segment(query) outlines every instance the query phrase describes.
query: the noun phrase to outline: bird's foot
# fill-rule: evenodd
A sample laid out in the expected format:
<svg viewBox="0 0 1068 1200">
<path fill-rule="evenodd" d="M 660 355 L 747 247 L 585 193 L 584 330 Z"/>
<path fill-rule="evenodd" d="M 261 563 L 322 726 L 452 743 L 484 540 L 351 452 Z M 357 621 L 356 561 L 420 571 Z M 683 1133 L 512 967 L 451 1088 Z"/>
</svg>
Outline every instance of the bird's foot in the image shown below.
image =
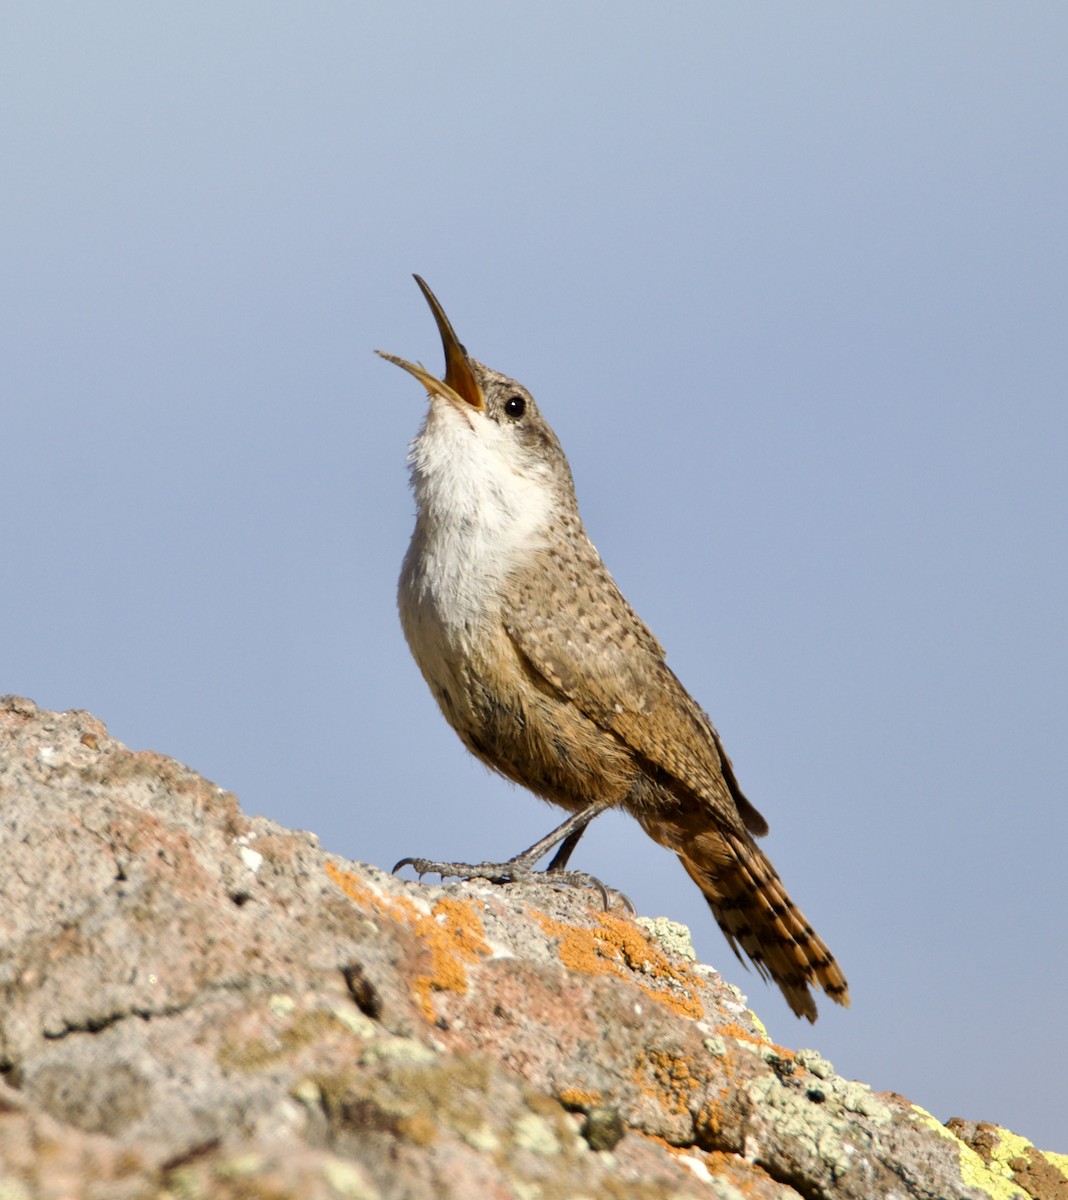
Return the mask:
<svg viewBox="0 0 1068 1200">
<path fill-rule="evenodd" d="M 394 874 L 404 866 L 411 866 L 419 878 L 428 874 L 437 874 L 443 878 L 455 878 L 466 880 L 478 878 L 497 884 L 511 883 L 527 877 L 533 873 L 529 864 L 515 861 L 500 863 L 488 863 L 472 864 L 457 862 L 442 862 L 416 857 L 407 857 L 400 860 L 392 869 Z"/>
<path fill-rule="evenodd" d="M 393 868 L 393 874 L 405 866 L 411 866 L 419 878 L 428 874 L 438 874 L 442 879 L 457 878 L 462 880 L 483 879 L 494 884 L 527 884 L 542 883 L 552 886 L 579 887 L 591 888 L 599 893 L 606 911 L 618 901 L 633 914 L 634 906 L 626 896 L 590 874 L 550 867 L 546 870 L 534 871 L 534 864 L 539 860 L 524 854 L 502 863 L 484 863 L 474 864 L 451 862 L 441 862 L 415 857 L 402 858 Z"/>
<path fill-rule="evenodd" d="M 562 824 L 524 851 L 503 863 L 448 863 L 413 857 L 404 858 L 393 867 L 393 873 L 407 865 L 412 867 L 421 878 L 425 874 L 439 874 L 442 878 L 483 879 L 496 884 L 517 884 L 541 882 L 551 885 L 576 886 L 591 888 L 599 892 L 606 911 L 617 900 L 633 914 L 634 906 L 626 896 L 589 874 L 565 870 L 568 858 L 590 821 L 609 806 L 608 801 L 597 801 L 576 813 L 572 813 Z M 554 847 L 557 851 L 546 870 L 536 872 L 534 868 Z"/>
</svg>

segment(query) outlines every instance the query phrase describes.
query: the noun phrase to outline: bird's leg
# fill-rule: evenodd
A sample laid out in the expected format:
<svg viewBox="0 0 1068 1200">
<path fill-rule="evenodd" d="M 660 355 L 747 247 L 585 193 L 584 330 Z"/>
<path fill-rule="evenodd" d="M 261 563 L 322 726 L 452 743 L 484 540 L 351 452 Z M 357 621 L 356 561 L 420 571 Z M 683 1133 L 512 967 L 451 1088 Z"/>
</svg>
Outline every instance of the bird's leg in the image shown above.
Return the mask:
<svg viewBox="0 0 1068 1200">
<path fill-rule="evenodd" d="M 403 858 L 393 868 L 394 872 L 409 864 L 420 876 L 433 873 L 441 876 L 466 879 L 479 878 L 494 883 L 510 883 L 530 880 L 535 865 L 555 847 L 559 847 L 548 868 L 539 875 L 550 875 L 551 882 L 571 885 L 592 886 L 599 890 L 607 909 L 610 891 L 598 879 L 581 872 L 569 872 L 564 869 L 572 851 L 589 823 L 610 805 L 605 801 L 598 801 L 573 814 L 547 835 L 517 855 L 504 862 L 475 864 L 440 862 L 414 857 Z"/>
<path fill-rule="evenodd" d="M 599 801 L 573 814 L 547 835 L 507 862 L 530 870 L 554 847 L 559 847 L 547 870 L 552 871 L 563 870 L 574 847 L 591 821 L 610 805 L 604 801 Z"/>
<path fill-rule="evenodd" d="M 585 830 L 586 826 L 584 825 L 579 828 L 572 830 L 559 845 L 556 852 L 546 870 L 551 871 L 564 870 L 571 854 Z"/>
</svg>

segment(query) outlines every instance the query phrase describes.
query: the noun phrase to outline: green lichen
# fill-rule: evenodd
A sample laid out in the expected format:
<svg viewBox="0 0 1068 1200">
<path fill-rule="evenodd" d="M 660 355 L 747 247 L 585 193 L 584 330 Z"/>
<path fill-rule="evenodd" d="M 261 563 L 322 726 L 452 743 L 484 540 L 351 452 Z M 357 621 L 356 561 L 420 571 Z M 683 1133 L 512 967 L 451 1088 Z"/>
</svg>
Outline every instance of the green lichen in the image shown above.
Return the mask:
<svg viewBox="0 0 1068 1200">
<path fill-rule="evenodd" d="M 954 1143 L 958 1150 L 961 1181 L 967 1186 L 983 1191 L 994 1200 L 1026 1200 L 1026 1193 L 1014 1185 L 1004 1169 L 992 1169 L 977 1152 L 957 1137 L 930 1113 L 917 1105 L 912 1105 L 913 1119 L 934 1131 L 940 1136 Z"/>
<path fill-rule="evenodd" d="M 365 1040 L 377 1037 L 379 1030 L 377 1023 L 359 1011 L 342 1005 L 330 1008 L 331 1015 L 357 1036 Z"/>
<path fill-rule="evenodd" d="M 217 1163 L 214 1168 L 215 1175 L 221 1179 L 234 1179 L 256 1174 L 264 1169 L 264 1161 L 263 1156 L 255 1152 L 249 1152 Z"/>
<path fill-rule="evenodd" d="M 541 1156 L 548 1157 L 558 1155 L 562 1148 L 560 1142 L 548 1121 L 534 1113 L 530 1112 L 525 1114 L 518 1120 L 513 1128 L 512 1135 L 516 1146 Z"/>
<path fill-rule="evenodd" d="M 480 1152 L 490 1154 L 496 1153 L 500 1148 L 500 1140 L 491 1128 L 484 1124 L 476 1128 L 468 1131 L 462 1135 L 465 1142 L 474 1149 Z"/>
<path fill-rule="evenodd" d="M 367 1046 L 361 1054 L 361 1061 L 367 1063 L 378 1061 L 408 1064 L 428 1064 L 435 1061 L 437 1057 L 431 1049 L 415 1039 L 400 1036 L 382 1039 Z"/>
<path fill-rule="evenodd" d="M 439 1059 L 429 1052 L 432 1064 L 407 1058 L 408 1048 L 402 1057 L 383 1060 L 379 1072 L 352 1070 L 335 1075 L 316 1076 L 313 1082 L 320 1088 L 322 1106 L 330 1121 L 345 1126 L 361 1127 L 368 1120 L 367 1112 L 376 1112 L 386 1124 L 414 1140 L 429 1137 L 434 1129 L 450 1129 L 465 1139 L 483 1129 L 492 1086 L 492 1067 L 488 1060 L 474 1055 L 460 1055 Z M 390 1039 L 395 1048 L 410 1039 Z"/>
<path fill-rule="evenodd" d="M 271 995 L 268 999 L 268 1007 L 274 1016 L 283 1019 L 292 1015 L 296 1008 L 296 1002 L 291 996 L 277 993 Z"/>
<path fill-rule="evenodd" d="M 840 1114 L 824 1104 L 813 1103 L 803 1092 L 787 1087 L 772 1073 L 750 1081 L 747 1091 L 753 1104 L 777 1129 L 784 1141 L 795 1141 L 807 1147 L 810 1153 L 828 1169 L 833 1179 L 841 1178 L 850 1170 L 852 1162 L 843 1137 L 845 1126 Z"/>
<path fill-rule="evenodd" d="M 892 1113 L 888 1106 L 878 1099 L 870 1087 L 859 1082 L 842 1080 L 837 1076 L 827 1081 L 831 1095 L 839 1100 L 844 1110 L 865 1117 L 877 1125 L 886 1124 L 892 1119 Z"/>
<path fill-rule="evenodd" d="M 687 959 L 696 962 L 696 953 L 693 946 L 691 933 L 687 926 L 664 917 L 651 918 L 637 917 L 634 922 L 645 931 L 648 937 L 659 944 L 667 952 Z"/>
<path fill-rule="evenodd" d="M 825 1166 L 833 1179 L 839 1179 L 853 1167 L 854 1148 L 866 1145 L 870 1138 L 868 1131 L 856 1124 L 855 1116 L 861 1116 L 871 1125 L 879 1126 L 889 1124 L 893 1118 L 891 1110 L 865 1085 L 832 1075 L 827 1079 L 820 1079 L 819 1088 L 805 1088 L 796 1075 L 785 1081 L 773 1072 L 752 1080 L 747 1089 L 755 1107 L 774 1125 L 784 1141 L 793 1141 L 808 1148 L 809 1153 Z"/>
<path fill-rule="evenodd" d="M 337 1022 L 332 1013 L 320 1010 L 298 1014 L 274 1036 L 224 1040 L 216 1055 L 218 1064 L 223 1070 L 248 1072 L 262 1070 L 322 1038 L 327 1032 L 337 1027 Z"/>
<path fill-rule="evenodd" d="M 160 1195 L 168 1200 L 207 1200 L 208 1188 L 199 1171 L 195 1167 L 184 1165 L 165 1172 L 165 1189 Z M 0 1189 L 0 1200 L 15 1200 L 15 1197 L 9 1197 Z"/>
<path fill-rule="evenodd" d="M 301 1104 L 308 1108 L 314 1108 L 320 1105 L 322 1101 L 322 1095 L 320 1087 L 314 1080 L 306 1078 L 298 1082 L 292 1089 L 290 1095 Z"/>
<path fill-rule="evenodd" d="M 321 1167 L 322 1177 L 332 1191 L 349 1200 L 380 1200 L 378 1191 L 370 1187 L 362 1171 L 352 1164 L 338 1158 L 332 1158 L 325 1161 Z"/>
<path fill-rule="evenodd" d="M 799 1049 L 795 1054 L 795 1061 L 797 1062 L 812 1074 L 821 1079 L 831 1079 L 835 1074 L 833 1066 L 828 1060 L 824 1058 L 815 1049 Z"/>
</svg>

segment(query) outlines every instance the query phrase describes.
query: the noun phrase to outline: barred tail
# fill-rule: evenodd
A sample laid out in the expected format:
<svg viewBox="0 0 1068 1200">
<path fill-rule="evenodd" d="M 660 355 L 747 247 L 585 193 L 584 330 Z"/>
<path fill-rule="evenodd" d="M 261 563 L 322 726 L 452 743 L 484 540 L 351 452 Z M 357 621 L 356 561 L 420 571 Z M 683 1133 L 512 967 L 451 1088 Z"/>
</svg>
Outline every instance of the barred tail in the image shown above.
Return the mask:
<svg viewBox="0 0 1068 1200">
<path fill-rule="evenodd" d="M 747 835 L 715 829 L 691 837 L 682 852 L 677 842 L 666 841 L 677 852 L 687 872 L 702 891 L 719 926 L 741 961 L 740 949 L 752 960 L 760 974 L 776 983 L 794 1013 L 815 1022 L 818 1010 L 809 988 L 818 986 L 836 1003 L 849 1006 L 848 984 L 834 957 L 790 899 L 769 859 Z"/>
</svg>

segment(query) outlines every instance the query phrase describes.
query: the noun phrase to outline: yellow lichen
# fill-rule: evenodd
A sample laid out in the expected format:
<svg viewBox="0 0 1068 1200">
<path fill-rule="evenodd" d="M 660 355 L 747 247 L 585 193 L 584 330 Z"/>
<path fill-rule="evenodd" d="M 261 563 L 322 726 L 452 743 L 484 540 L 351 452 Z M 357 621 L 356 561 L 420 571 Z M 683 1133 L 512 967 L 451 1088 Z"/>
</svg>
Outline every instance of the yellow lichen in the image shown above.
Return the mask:
<svg viewBox="0 0 1068 1200">
<path fill-rule="evenodd" d="M 994 1200 L 1018 1200 L 1025 1195 L 1011 1180 L 1003 1170 L 992 1169 L 975 1150 L 970 1147 L 929 1112 L 914 1104 L 912 1109 L 915 1119 L 948 1140 L 954 1141 L 958 1150 L 961 1181 L 967 1186 L 984 1191 Z"/>
<path fill-rule="evenodd" d="M 1042 1151 L 1044 1156 L 1068 1181 L 1068 1154 L 1046 1151 Z"/>
<path fill-rule="evenodd" d="M 766 1041 L 770 1042 L 771 1040 L 766 1027 L 758 1015 L 750 1009 L 748 1012 L 753 1024 L 755 1025 L 759 1033 Z"/>
<path fill-rule="evenodd" d="M 998 1128 L 995 1143 L 992 1148 L 991 1163 L 1002 1167 L 1007 1170 L 1011 1170 L 1010 1161 L 1020 1157 L 1027 1157 L 1028 1152 L 1035 1150 L 1033 1144 L 1024 1138 L 1007 1130 Z"/>
<path fill-rule="evenodd" d="M 947 1126 L 955 1133 L 959 1133 L 993 1171 L 1009 1179 L 1029 1195 L 1046 1197 L 1062 1194 L 1068 1198 L 1068 1173 L 1065 1169 L 1066 1156 L 1046 1154 L 1037 1149 L 1030 1141 L 999 1126 L 982 1122 L 970 1128 L 966 1126 L 958 1131 L 958 1121 L 950 1121 Z"/>
</svg>

